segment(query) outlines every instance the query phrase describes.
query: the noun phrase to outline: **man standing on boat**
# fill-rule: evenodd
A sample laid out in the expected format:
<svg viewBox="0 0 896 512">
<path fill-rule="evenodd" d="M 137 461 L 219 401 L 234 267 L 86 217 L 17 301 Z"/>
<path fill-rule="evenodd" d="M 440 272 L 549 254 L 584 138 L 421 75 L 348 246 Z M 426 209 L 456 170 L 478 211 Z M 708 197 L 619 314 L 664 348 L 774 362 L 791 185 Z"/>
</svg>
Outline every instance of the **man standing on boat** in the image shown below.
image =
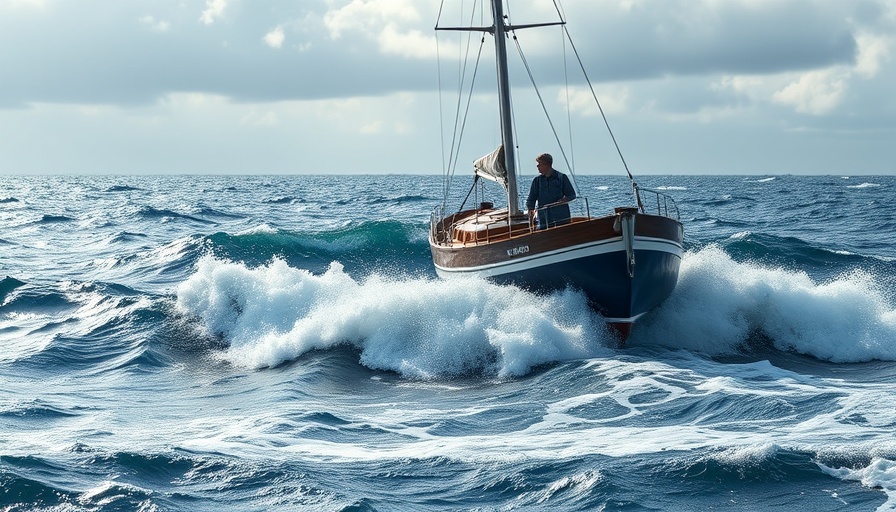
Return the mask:
<svg viewBox="0 0 896 512">
<path fill-rule="evenodd" d="M 532 182 L 526 204 L 531 220 L 536 212 L 535 207 L 540 208 L 537 212 L 539 229 L 543 229 L 569 223 L 571 214 L 567 202 L 575 199 L 576 194 L 568 177 L 552 167 L 553 159 L 551 155 L 546 152 L 536 157 L 536 162 L 539 175 L 534 178 Z M 555 206 L 544 208 L 555 203 L 560 203 Z"/>
</svg>

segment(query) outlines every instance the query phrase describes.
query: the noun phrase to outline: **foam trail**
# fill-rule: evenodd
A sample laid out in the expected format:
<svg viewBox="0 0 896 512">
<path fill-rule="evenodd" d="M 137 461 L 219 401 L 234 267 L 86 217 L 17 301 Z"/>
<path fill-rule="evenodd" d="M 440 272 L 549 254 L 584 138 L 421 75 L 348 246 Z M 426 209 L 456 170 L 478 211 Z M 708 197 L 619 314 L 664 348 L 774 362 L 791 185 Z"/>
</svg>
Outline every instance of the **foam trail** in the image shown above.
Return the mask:
<svg viewBox="0 0 896 512">
<path fill-rule="evenodd" d="M 633 341 L 640 343 L 658 343 L 715 354 L 734 353 L 747 341 L 753 332 L 760 331 L 772 338 L 777 349 L 798 352 L 834 362 L 857 362 L 873 360 L 896 360 L 896 312 L 887 299 L 887 292 L 878 288 L 872 275 L 857 270 L 829 282 L 816 283 L 804 272 L 765 267 L 751 263 L 737 263 L 718 247 L 712 246 L 684 256 L 679 283 L 674 293 L 655 313 L 638 325 Z"/>
<path fill-rule="evenodd" d="M 348 343 L 361 349 L 361 362 L 368 367 L 396 371 L 409 377 L 426 378 L 483 372 L 500 376 L 522 376 L 534 366 L 555 361 L 592 357 L 604 350 L 609 338 L 601 318 L 590 311 L 582 294 L 563 292 L 541 298 L 513 287 L 499 286 L 476 279 L 462 279 L 449 282 L 420 279 L 389 279 L 375 275 L 362 282 L 355 281 L 335 262 L 324 274 L 315 275 L 276 259 L 264 266 L 254 268 L 206 256 L 199 261 L 195 273 L 177 289 L 177 308 L 184 314 L 199 318 L 205 329 L 230 343 L 226 357 L 234 363 L 256 368 L 276 365 L 310 351 Z"/>
</svg>

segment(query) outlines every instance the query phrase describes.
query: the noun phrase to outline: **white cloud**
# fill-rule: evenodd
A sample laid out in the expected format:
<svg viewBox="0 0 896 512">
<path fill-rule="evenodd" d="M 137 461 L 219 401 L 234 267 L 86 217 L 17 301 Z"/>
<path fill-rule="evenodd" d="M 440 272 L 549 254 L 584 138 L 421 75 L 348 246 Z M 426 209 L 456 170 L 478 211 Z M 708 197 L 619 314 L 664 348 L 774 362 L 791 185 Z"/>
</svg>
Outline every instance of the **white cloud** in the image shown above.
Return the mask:
<svg viewBox="0 0 896 512">
<path fill-rule="evenodd" d="M 139 19 L 140 23 L 146 26 L 152 30 L 158 32 L 167 32 L 170 28 L 170 23 L 166 21 L 162 20 L 157 20 L 152 16 L 145 16 Z"/>
<path fill-rule="evenodd" d="M 217 94 L 203 93 L 170 93 L 159 99 L 158 104 L 167 110 L 172 111 L 187 111 L 200 110 L 214 108 L 219 108 L 230 104 L 230 100 L 225 96 Z"/>
<path fill-rule="evenodd" d="M 347 33 L 360 37 L 376 41 L 380 53 L 415 58 L 431 58 L 436 56 L 435 35 L 425 35 L 420 29 L 421 15 L 413 0 L 353 0 L 348 4 L 328 12 L 323 17 L 324 24 L 333 40 L 337 40 Z"/>
<path fill-rule="evenodd" d="M 857 36 L 858 50 L 857 60 L 855 69 L 858 74 L 864 78 L 868 79 L 873 78 L 879 73 L 884 62 L 889 60 L 891 46 L 895 38 L 889 37 L 876 36 L 868 34 L 862 34 Z"/>
<path fill-rule="evenodd" d="M 762 77 L 749 75 L 750 76 L 725 76 L 718 82 L 712 84 L 711 88 L 718 90 L 728 89 L 752 97 L 755 90 L 765 88 L 766 82 Z"/>
<path fill-rule="evenodd" d="M 202 13 L 199 19 L 201 22 L 207 25 L 213 24 L 215 20 L 221 18 L 227 6 L 227 0 L 206 0 L 206 8 Z"/>
<path fill-rule="evenodd" d="M 726 75 L 709 84 L 709 89 L 735 101 L 745 101 L 751 105 L 767 104 L 775 93 L 784 87 L 789 81 L 790 75 L 785 76 L 767 75 Z M 724 108 L 728 108 L 727 104 Z"/>
<path fill-rule="evenodd" d="M 773 95 L 773 101 L 779 104 L 793 107 L 797 112 L 815 115 L 823 115 L 831 112 L 838 107 L 845 97 L 848 87 L 848 78 L 849 74 L 837 69 L 826 69 L 802 74 L 797 81 L 791 83 Z"/>
<path fill-rule="evenodd" d="M 280 25 L 274 29 L 266 34 L 263 38 L 264 42 L 272 48 L 278 49 L 281 48 L 285 39 L 285 34 L 283 29 Z"/>
<path fill-rule="evenodd" d="M 416 31 L 421 18 L 420 14 L 413 0 L 352 0 L 349 4 L 326 13 L 323 18 L 324 24 L 332 39 L 338 39 L 346 32 L 355 32 L 373 39 L 379 39 L 382 33 L 388 29 L 397 33 L 397 24 L 409 24 L 414 26 Z"/>
<path fill-rule="evenodd" d="M 90 114 L 92 130 L 82 130 L 80 140 L 137 140 L 125 162 L 156 153 L 145 149 L 175 145 L 208 125 L 222 128 L 204 134 L 204 144 L 183 145 L 183 165 L 172 153 L 156 163 L 158 169 L 212 166 L 209 148 L 228 146 L 231 154 L 216 161 L 222 168 L 240 169 L 237 149 L 272 146 L 314 152 L 317 160 L 348 145 L 369 151 L 439 142 L 436 88 L 451 80 L 468 33 L 439 33 L 442 66 L 437 76 L 433 27 L 439 3 L 416 0 L 328 0 L 281 2 L 265 7 L 241 0 L 153 0 L 149 2 L 87 2 L 104 8 L 102 17 L 75 1 L 0 0 L 0 47 L 18 50 L 0 53 L 4 86 L 0 88 L 0 133 L 46 133 L 46 144 L 72 148 L 56 161 L 36 143 L 23 138 L 0 140 L 0 169 L 62 169 L 65 155 L 79 155 L 70 137 Z M 674 152 L 709 136 L 719 161 L 729 164 L 725 151 L 759 139 L 783 148 L 797 171 L 826 172 L 868 155 L 865 170 L 891 169 L 895 154 L 891 142 L 894 113 L 890 90 L 896 77 L 896 0 L 566 0 L 568 27 L 615 131 L 627 139 L 640 132 Z M 517 32 L 557 126 L 567 123 L 559 105 L 567 99 L 558 90 L 563 79 L 559 28 Z M 588 90 L 571 67 L 572 125 L 594 121 L 599 114 Z M 491 106 L 478 106 L 486 121 L 467 124 L 466 142 L 494 136 Z M 519 101 L 520 124 L 527 131 L 543 128 L 539 104 Z M 476 86 L 490 93 L 494 77 L 488 35 Z M 538 22 L 552 13 L 531 12 L 532 0 L 514 3 L 514 23 Z M 863 129 L 874 136 L 837 137 L 836 147 L 829 136 L 816 147 L 805 133 L 824 134 Z M 459 8 L 443 14 L 442 26 L 468 24 L 472 7 L 462 14 Z M 123 167 L 103 153 L 91 154 L 97 170 Z M 358 172 L 375 170 L 360 150 L 350 155 Z M 697 170 L 702 156 L 685 152 L 681 161 Z M 397 105 L 401 90 L 417 99 L 417 105 Z M 524 80 L 514 97 L 523 100 L 531 90 Z M 806 128 L 801 139 L 788 138 L 797 125 Z M 214 30 L 185 30 L 190 25 L 214 25 Z M 130 74 L 117 73 L 123 64 L 135 64 Z M 751 162 L 736 160 L 740 170 L 749 171 Z M 293 169 L 284 157 L 276 169 Z M 43 32 L 58 35 L 51 39 L 33 37 Z M 161 128 L 146 128 L 155 119 Z"/>
<path fill-rule="evenodd" d="M 335 128 L 341 132 L 369 136 L 387 134 L 413 134 L 418 132 L 419 113 L 430 105 L 421 105 L 419 98 L 412 93 L 396 93 L 382 97 L 362 97 L 334 100 L 323 100 L 301 103 L 301 110 L 293 110 L 288 115 L 293 119 L 305 119 L 310 115 L 320 120 L 319 129 L 324 130 Z"/>
<path fill-rule="evenodd" d="M 881 35 L 866 31 L 859 31 L 855 36 L 857 49 L 854 65 L 850 67 L 842 66 L 831 66 L 804 73 L 772 95 L 772 102 L 791 107 L 797 112 L 819 116 L 831 113 L 847 99 L 851 81 L 858 77 L 867 80 L 872 80 L 880 74 L 890 60 L 892 48 L 896 42 L 896 37 L 890 34 Z"/>
<path fill-rule="evenodd" d="M 399 31 L 397 27 L 393 25 L 387 25 L 383 29 L 378 38 L 379 48 L 383 53 L 415 58 L 430 58 L 436 56 L 436 52 L 435 41 L 433 37 L 425 36 L 420 30 L 414 30 L 406 32 Z"/>
<path fill-rule="evenodd" d="M 631 95 L 630 88 L 623 86 L 604 86 L 595 92 L 605 113 L 626 113 Z M 599 116 L 600 112 L 590 88 L 586 87 L 570 87 L 568 102 L 570 111 L 580 116 Z M 562 88 L 557 94 L 557 102 L 563 105 L 567 103 L 566 91 Z"/>
</svg>

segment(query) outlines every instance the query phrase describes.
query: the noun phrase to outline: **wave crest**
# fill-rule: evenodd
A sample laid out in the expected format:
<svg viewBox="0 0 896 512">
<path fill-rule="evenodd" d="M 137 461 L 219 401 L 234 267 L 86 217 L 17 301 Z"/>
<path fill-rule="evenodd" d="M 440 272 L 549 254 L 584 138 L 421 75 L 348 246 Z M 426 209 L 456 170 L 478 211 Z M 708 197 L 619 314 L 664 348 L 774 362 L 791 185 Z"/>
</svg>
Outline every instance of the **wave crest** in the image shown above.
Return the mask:
<svg viewBox="0 0 896 512">
<path fill-rule="evenodd" d="M 872 274 L 858 270 L 840 276 L 827 282 L 815 282 L 805 272 L 736 262 L 718 246 L 711 246 L 694 253 L 688 253 L 682 262 L 679 284 L 672 296 L 634 331 L 635 340 L 642 343 L 657 343 L 715 354 L 734 354 L 747 343 L 753 333 L 760 332 L 769 337 L 778 350 L 797 352 L 833 362 L 861 362 L 873 360 L 896 360 L 896 311 Z"/>
<path fill-rule="evenodd" d="M 348 344 L 360 349 L 362 364 L 371 368 L 394 371 L 408 377 L 425 379 L 481 373 L 503 377 L 524 375 L 537 365 L 563 360 L 593 357 L 602 351 L 610 339 L 600 317 L 590 311 L 583 295 L 570 291 L 540 297 L 513 287 L 496 285 L 477 279 L 460 279 L 449 282 L 427 279 L 394 279 L 375 274 L 362 281 L 353 280 L 336 261 L 321 275 L 290 266 L 279 258 L 256 268 L 207 256 L 200 260 L 195 273 L 177 289 L 177 308 L 183 314 L 198 318 L 203 329 L 230 344 L 224 357 L 237 364 L 253 368 L 271 367 L 296 358 L 309 351 Z"/>
</svg>

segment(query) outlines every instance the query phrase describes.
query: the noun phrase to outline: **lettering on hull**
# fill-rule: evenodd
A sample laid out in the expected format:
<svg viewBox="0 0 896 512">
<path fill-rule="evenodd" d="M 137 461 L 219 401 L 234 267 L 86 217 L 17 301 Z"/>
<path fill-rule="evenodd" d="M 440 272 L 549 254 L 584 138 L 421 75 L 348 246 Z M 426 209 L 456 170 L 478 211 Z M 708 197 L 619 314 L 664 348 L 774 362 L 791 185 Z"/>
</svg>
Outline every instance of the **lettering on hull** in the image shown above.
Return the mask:
<svg viewBox="0 0 896 512">
<path fill-rule="evenodd" d="M 506 250 L 508 257 L 512 257 L 521 255 L 529 252 L 529 245 L 520 246 Z"/>
</svg>

